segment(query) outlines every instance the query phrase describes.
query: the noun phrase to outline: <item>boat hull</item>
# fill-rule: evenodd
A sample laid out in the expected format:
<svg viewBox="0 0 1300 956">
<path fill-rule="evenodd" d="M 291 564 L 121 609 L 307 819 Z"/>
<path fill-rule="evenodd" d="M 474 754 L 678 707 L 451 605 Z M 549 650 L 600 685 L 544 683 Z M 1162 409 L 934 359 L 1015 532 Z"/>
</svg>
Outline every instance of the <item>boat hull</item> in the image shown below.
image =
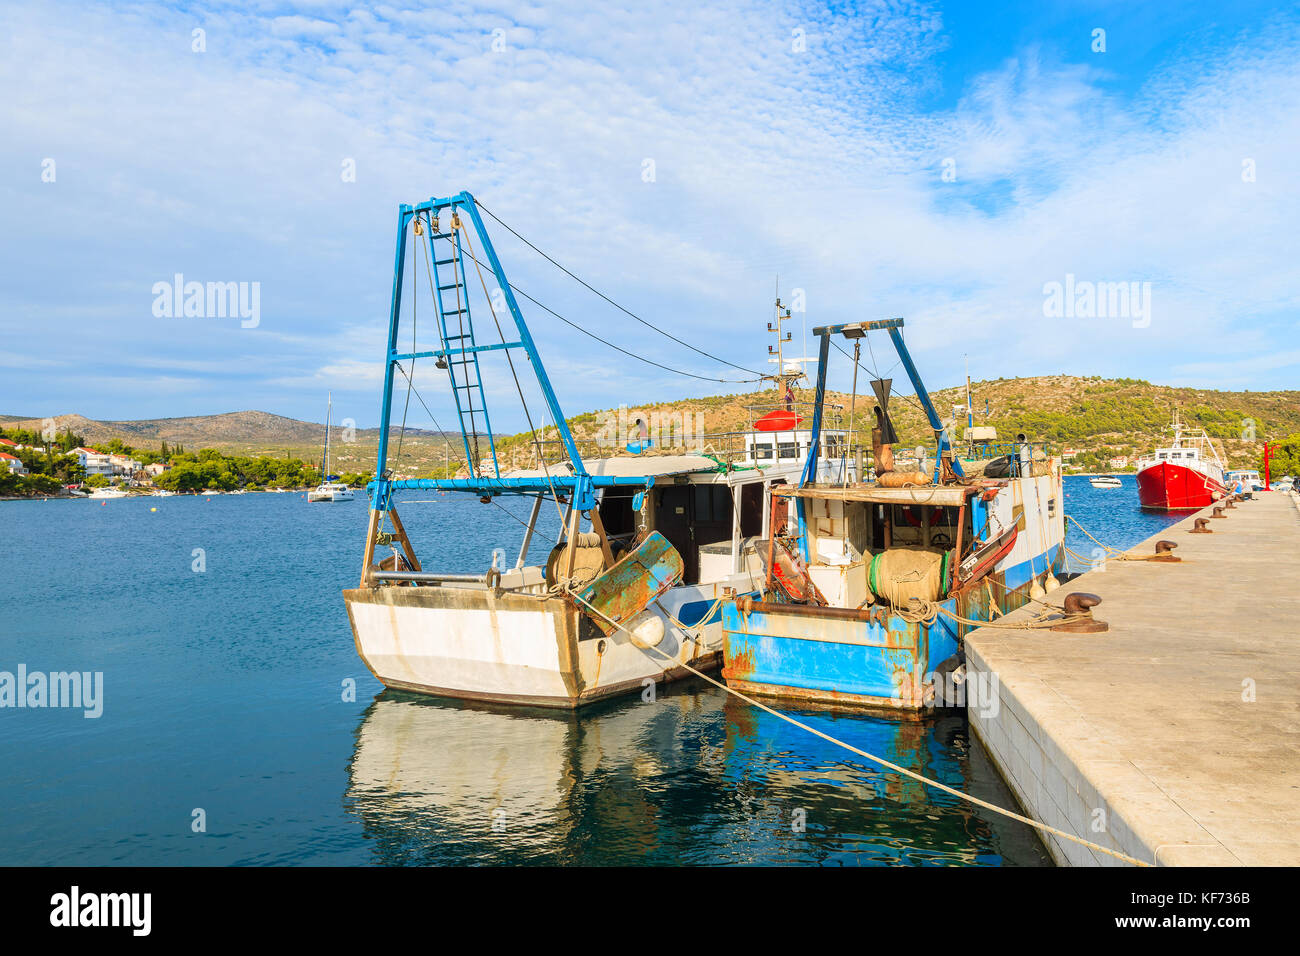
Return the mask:
<svg viewBox="0 0 1300 956">
<path fill-rule="evenodd" d="M 987 539 L 998 551 L 986 571 L 976 574 L 977 563 L 962 580 L 969 582 L 936 602 L 939 608 L 931 622 L 908 621 L 887 606 L 863 600 L 871 594 L 865 564 L 811 564 L 808 569 L 831 606 L 756 605 L 739 600 L 724 604 L 724 678 L 738 690 L 781 699 L 841 707 L 865 707 L 913 714 L 935 705 L 936 676 L 953 666 L 969 624 L 956 620 L 983 622 L 1016 609 L 1054 585 L 1049 579 L 1063 562 L 1065 525 L 1060 505 L 1063 491 L 1057 466 L 1050 473 L 1014 479 L 998 489 L 992 499 L 972 498 L 974 528 L 988 527 Z M 837 545 L 841 532 L 835 522 L 841 520 L 842 506 L 831 503 L 805 513 L 806 528 L 822 528 L 808 552 L 815 555 L 822 539 Z M 1005 547 L 996 544 L 1002 534 L 1008 539 Z"/>
<path fill-rule="evenodd" d="M 661 597 L 654 610 L 665 619 L 665 637 L 653 651 L 636 647 L 622 631 L 607 636 L 561 595 L 497 592 L 487 588 L 386 586 L 343 591 L 358 653 L 373 675 L 387 687 L 431 695 L 516 705 L 575 709 L 619 694 L 645 693 L 650 685 L 689 676 L 692 670 L 713 671 L 721 665 L 720 611 L 698 588 L 678 588 Z M 676 622 L 686 625 L 691 634 L 685 636 Z"/>
<path fill-rule="evenodd" d="M 748 694 L 835 707 L 863 707 L 915 713 L 934 705 L 934 675 L 957 651 L 968 627 L 941 613 L 929 624 L 910 622 L 891 612 L 866 613 L 832 609 L 728 601 L 723 608 L 725 663 L 722 673 L 729 686 Z M 938 603 L 942 609 L 973 621 L 990 619 L 990 603 L 995 601 L 1000 615 L 1026 604 L 1034 584 L 1043 585 L 1051 569 L 1059 566 L 1062 552 L 1059 546 L 1052 552 L 992 575 L 994 588 L 976 585 Z"/>
<path fill-rule="evenodd" d="M 1160 462 L 1138 472 L 1137 479 L 1140 504 L 1144 509 L 1173 511 L 1180 510 L 1199 510 L 1222 498 L 1226 493 L 1226 487 L 1212 477 L 1198 470 L 1166 462 Z"/>
</svg>

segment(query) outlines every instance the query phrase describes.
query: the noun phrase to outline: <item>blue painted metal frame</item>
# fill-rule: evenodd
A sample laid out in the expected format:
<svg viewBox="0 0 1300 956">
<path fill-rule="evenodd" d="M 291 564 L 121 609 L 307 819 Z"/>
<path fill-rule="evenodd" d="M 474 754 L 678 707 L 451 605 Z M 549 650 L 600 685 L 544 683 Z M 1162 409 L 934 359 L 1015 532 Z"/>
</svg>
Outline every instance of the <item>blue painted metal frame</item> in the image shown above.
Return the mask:
<svg viewBox="0 0 1300 956">
<path fill-rule="evenodd" d="M 534 342 L 471 194 L 464 191 L 452 196 L 399 207 L 398 228 L 385 364 L 384 386 L 376 477 L 367 487 L 372 501 L 386 506 L 393 491 L 413 489 L 465 491 L 483 495 L 514 494 L 538 494 L 557 491 L 571 492 L 575 509 L 585 512 L 596 506 L 596 489 L 620 485 L 653 487 L 653 477 L 625 477 L 591 476 L 586 470 Z M 482 379 L 477 366 L 478 352 L 521 347 L 527 355 L 569 459 L 572 475 L 510 479 L 501 478 L 484 396 L 481 400 L 496 478 L 390 480 L 386 476 L 395 364 L 399 361 L 459 354 L 472 354 L 481 396 Z M 401 353 L 397 349 L 408 229 L 415 217 L 425 213 L 435 216 L 447 209 L 467 215 L 482 244 L 482 252 L 504 296 L 518 334 L 518 341 L 480 346 L 472 342 L 469 348 L 448 349 L 440 280 L 434 282 L 444 349 Z M 452 382 L 468 461 L 469 443 L 453 375 Z M 463 277 L 463 262 L 457 234 L 455 242 L 455 258 Z M 430 227 L 430 249 L 434 237 Z"/>
<path fill-rule="evenodd" d="M 814 328 L 813 333 L 821 338 L 812 435 L 808 456 L 799 486 L 804 487 L 815 478 L 820 448 L 820 431 L 826 388 L 827 363 L 831 335 L 841 334 L 846 330 L 861 330 L 864 334 L 880 330 L 887 331 L 931 426 L 936 432 L 937 444 L 934 481 L 938 482 L 941 472 L 941 459 L 944 451 L 952 446 L 900 333 L 905 321 L 901 318 L 858 323 L 850 323 Z M 954 455 L 952 466 L 958 477 L 964 476 L 960 463 Z M 804 518 L 800 506 L 800 530 L 802 534 Z M 805 560 L 808 557 L 805 535 Z"/>
</svg>

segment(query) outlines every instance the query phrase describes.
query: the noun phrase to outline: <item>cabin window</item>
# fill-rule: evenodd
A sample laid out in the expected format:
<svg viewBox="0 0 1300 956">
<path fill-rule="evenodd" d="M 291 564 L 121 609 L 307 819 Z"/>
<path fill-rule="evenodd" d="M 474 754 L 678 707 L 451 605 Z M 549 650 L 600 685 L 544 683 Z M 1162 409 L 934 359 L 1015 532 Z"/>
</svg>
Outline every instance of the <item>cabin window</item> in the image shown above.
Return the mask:
<svg viewBox="0 0 1300 956">
<path fill-rule="evenodd" d="M 633 496 L 644 488 L 620 488 L 606 490 L 602 495 L 599 507 L 599 513 L 607 535 L 613 537 L 633 534 L 636 530 L 638 515 L 633 506 Z"/>
<path fill-rule="evenodd" d="M 763 444 L 756 444 L 753 447 L 755 460 L 770 460 L 773 456 L 773 446 L 768 442 Z"/>
<path fill-rule="evenodd" d="M 1169 455 L 1171 459 L 1177 459 L 1182 457 L 1182 454 L 1179 452 L 1173 452 Z"/>
<path fill-rule="evenodd" d="M 798 442 L 781 442 L 778 444 L 779 456 L 782 459 L 796 459 L 798 456 Z"/>
<path fill-rule="evenodd" d="M 840 457 L 840 439 L 838 435 L 825 435 L 825 456 L 829 459 L 836 459 Z M 807 446 L 805 446 L 805 451 L 807 450 Z"/>
</svg>

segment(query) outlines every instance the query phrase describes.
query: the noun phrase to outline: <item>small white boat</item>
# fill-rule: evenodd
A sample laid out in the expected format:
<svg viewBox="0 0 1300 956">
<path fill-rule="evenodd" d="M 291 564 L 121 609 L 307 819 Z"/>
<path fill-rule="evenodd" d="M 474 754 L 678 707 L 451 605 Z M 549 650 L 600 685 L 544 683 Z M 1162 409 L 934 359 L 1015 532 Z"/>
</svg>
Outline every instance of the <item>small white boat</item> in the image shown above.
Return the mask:
<svg viewBox="0 0 1300 956">
<path fill-rule="evenodd" d="M 127 492 L 117 487 L 101 487 L 93 490 L 87 497 L 94 499 L 114 499 L 128 497 Z"/>
<path fill-rule="evenodd" d="M 310 490 L 307 494 L 308 502 L 339 501 L 353 500 L 356 492 L 347 485 L 340 482 L 332 482 L 326 481 L 314 489 Z"/>
<path fill-rule="evenodd" d="M 345 483 L 338 480 L 338 476 L 329 474 L 330 434 L 332 423 L 332 392 L 328 399 L 325 443 L 322 462 L 322 483 L 307 493 L 307 502 L 328 502 L 349 501 L 355 499 L 355 492 Z"/>
<path fill-rule="evenodd" d="M 1112 475 L 1100 475 L 1096 476 L 1092 476 L 1089 480 L 1091 486 L 1095 488 L 1117 488 L 1122 487 L 1122 482 L 1119 477 Z"/>
</svg>

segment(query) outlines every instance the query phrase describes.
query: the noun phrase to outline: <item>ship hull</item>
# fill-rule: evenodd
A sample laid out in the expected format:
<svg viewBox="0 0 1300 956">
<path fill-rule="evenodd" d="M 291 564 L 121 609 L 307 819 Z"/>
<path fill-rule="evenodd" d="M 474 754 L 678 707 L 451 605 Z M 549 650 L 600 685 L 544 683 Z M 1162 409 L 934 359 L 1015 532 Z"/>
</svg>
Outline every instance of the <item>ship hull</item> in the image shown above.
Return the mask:
<svg viewBox="0 0 1300 956">
<path fill-rule="evenodd" d="M 1227 490 L 1221 483 L 1203 472 L 1183 466 L 1162 462 L 1144 469 L 1138 473 L 1137 480 L 1140 504 L 1143 509 L 1171 511 L 1198 510 L 1210 505 L 1224 496 Z"/>
<path fill-rule="evenodd" d="M 721 665 L 721 584 L 740 584 L 740 580 L 712 585 L 674 588 L 659 598 L 654 611 L 665 619 L 665 637 L 654 653 L 634 646 L 622 631 L 606 637 L 572 604 L 555 595 L 500 593 L 484 588 L 388 586 L 345 590 L 344 594 L 358 654 L 374 676 L 387 687 L 429 695 L 513 705 L 575 709 L 613 696 L 645 692 L 648 685 L 690 677 L 693 671 L 713 671 Z"/>
<path fill-rule="evenodd" d="M 729 685 L 746 694 L 847 709 L 865 708 L 912 714 L 951 702 L 947 691 L 940 695 L 937 685 L 973 622 L 987 621 L 1025 605 L 1039 588 L 1046 590 L 1063 561 L 1065 531 L 1060 473 L 1056 468 L 1050 475 L 1012 479 L 987 506 L 995 527 L 1016 530 L 1011 546 L 987 573 L 935 602 L 938 609 L 930 623 L 906 619 L 893 610 L 864 600 L 868 576 L 862 563 L 833 566 L 812 563 L 809 571 L 831 606 L 824 607 L 729 601 L 723 605 L 724 677 Z M 809 527 L 826 526 L 834 538 L 835 521 L 819 511 L 809 522 Z M 984 527 L 988 519 L 979 518 L 974 527 Z"/>
</svg>

